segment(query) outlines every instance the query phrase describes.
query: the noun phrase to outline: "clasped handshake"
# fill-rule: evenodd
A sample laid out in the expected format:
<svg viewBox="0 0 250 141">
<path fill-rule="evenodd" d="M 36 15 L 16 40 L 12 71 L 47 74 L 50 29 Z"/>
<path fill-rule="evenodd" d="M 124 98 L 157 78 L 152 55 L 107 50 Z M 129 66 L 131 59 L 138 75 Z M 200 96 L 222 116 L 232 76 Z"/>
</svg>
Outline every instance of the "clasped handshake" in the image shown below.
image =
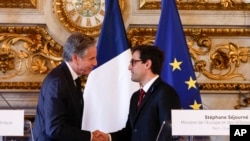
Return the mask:
<svg viewBox="0 0 250 141">
<path fill-rule="evenodd" d="M 92 131 L 93 138 L 92 136 L 92 141 L 109 141 L 109 135 L 105 133 L 98 130 L 97 130 L 93 132 Z"/>
</svg>

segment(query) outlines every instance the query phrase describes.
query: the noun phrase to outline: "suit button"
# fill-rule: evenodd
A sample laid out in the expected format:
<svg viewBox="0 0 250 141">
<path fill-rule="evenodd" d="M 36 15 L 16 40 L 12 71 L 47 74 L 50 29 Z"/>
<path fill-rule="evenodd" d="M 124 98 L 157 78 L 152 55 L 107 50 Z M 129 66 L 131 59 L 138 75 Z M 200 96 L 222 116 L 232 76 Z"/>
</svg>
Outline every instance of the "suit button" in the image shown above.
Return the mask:
<svg viewBox="0 0 250 141">
<path fill-rule="evenodd" d="M 137 129 L 132 130 L 135 132 L 137 132 Z"/>
</svg>

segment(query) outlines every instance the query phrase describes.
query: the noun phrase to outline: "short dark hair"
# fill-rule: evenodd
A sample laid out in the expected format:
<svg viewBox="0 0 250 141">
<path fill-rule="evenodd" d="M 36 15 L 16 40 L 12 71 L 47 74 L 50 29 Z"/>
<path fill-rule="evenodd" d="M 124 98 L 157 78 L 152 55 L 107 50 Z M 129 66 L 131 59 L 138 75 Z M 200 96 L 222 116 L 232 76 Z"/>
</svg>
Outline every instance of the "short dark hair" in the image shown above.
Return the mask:
<svg viewBox="0 0 250 141">
<path fill-rule="evenodd" d="M 66 61 L 72 61 L 72 55 L 75 54 L 81 57 L 85 55 L 86 52 L 85 51 L 90 47 L 96 44 L 96 42 L 95 38 L 84 34 L 80 32 L 73 32 L 67 39 L 63 49 L 63 60 Z"/>
<path fill-rule="evenodd" d="M 154 74 L 160 74 L 161 72 L 164 60 L 164 53 L 159 47 L 151 45 L 138 45 L 140 46 L 136 46 L 132 48 L 132 53 L 136 52 L 134 51 L 139 51 L 140 53 L 140 58 L 144 64 L 147 60 L 151 60 L 152 61 L 152 65 L 151 69 Z"/>
</svg>

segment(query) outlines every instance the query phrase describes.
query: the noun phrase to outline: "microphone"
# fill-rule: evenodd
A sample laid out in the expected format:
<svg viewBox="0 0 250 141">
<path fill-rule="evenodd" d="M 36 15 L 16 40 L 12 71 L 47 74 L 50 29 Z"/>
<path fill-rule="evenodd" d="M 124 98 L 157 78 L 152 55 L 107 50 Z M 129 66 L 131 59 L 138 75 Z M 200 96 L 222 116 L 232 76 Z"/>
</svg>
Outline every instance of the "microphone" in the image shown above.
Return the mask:
<svg viewBox="0 0 250 141">
<path fill-rule="evenodd" d="M 0 94 L 1 98 L 5 101 L 6 104 L 7 102 L 8 107 L 13 110 L 14 109 L 11 105 L 5 98 L 2 94 L 1 92 Z"/>
<path fill-rule="evenodd" d="M 241 89 L 239 85 L 238 84 L 235 88 L 237 89 L 235 90 L 238 90 L 240 95 L 244 97 L 245 98 L 249 98 L 247 97 L 243 94 L 242 95 Z"/>
<path fill-rule="evenodd" d="M 25 122 L 29 125 L 27 125 L 29 130 L 30 130 L 30 134 L 31 138 L 30 136 L 31 140 L 32 141 L 34 141 L 33 131 L 32 126 L 32 124 L 30 120 L 29 120 Z"/>
<path fill-rule="evenodd" d="M 202 90 L 203 88 L 202 84 L 201 86 L 200 84 L 199 89 Z"/>
<path fill-rule="evenodd" d="M 163 121 L 160 129 L 157 136 L 156 141 L 160 140 L 159 139 L 159 137 L 166 122 L 164 121 Z"/>
<path fill-rule="evenodd" d="M 25 120 L 24 123 L 24 132 L 29 132 L 30 130 L 31 137 L 31 141 L 34 141 L 33 133 L 32 129 L 32 125 L 31 121 L 27 120 Z M 15 110 L 11 105 L 5 98 L 2 94 L 3 93 L 0 93 L 0 97 L 5 101 L 5 104 L 6 102 L 8 106 L 11 110 Z"/>
<path fill-rule="evenodd" d="M 243 94 L 242 95 L 241 89 L 239 85 L 235 86 L 236 90 L 238 90 L 239 92 L 239 97 L 240 95 L 239 100 L 239 104 L 235 106 L 235 109 L 239 109 L 241 107 L 247 107 L 248 104 L 250 104 L 250 98 L 246 96 Z M 241 104 L 240 100 L 241 102 L 241 96 L 244 97 L 243 102 L 245 104 Z"/>
</svg>

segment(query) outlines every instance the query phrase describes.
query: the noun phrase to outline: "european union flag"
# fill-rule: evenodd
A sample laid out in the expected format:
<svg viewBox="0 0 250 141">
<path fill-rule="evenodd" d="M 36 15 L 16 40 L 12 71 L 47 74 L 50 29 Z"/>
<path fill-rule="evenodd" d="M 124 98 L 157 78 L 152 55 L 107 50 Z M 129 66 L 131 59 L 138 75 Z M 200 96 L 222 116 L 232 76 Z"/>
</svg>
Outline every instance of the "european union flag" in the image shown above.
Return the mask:
<svg viewBox="0 0 250 141">
<path fill-rule="evenodd" d="M 188 49 L 184 33 L 178 11 L 175 0 L 161 0 L 161 14 L 156 36 L 155 45 L 160 47 L 165 53 L 165 59 L 163 69 L 161 75 L 162 79 L 166 82 L 174 87 L 177 91 L 181 100 L 181 104 L 183 109 L 202 109 L 202 105 L 199 88 L 198 82 L 197 82 L 192 63 Z"/>
</svg>

